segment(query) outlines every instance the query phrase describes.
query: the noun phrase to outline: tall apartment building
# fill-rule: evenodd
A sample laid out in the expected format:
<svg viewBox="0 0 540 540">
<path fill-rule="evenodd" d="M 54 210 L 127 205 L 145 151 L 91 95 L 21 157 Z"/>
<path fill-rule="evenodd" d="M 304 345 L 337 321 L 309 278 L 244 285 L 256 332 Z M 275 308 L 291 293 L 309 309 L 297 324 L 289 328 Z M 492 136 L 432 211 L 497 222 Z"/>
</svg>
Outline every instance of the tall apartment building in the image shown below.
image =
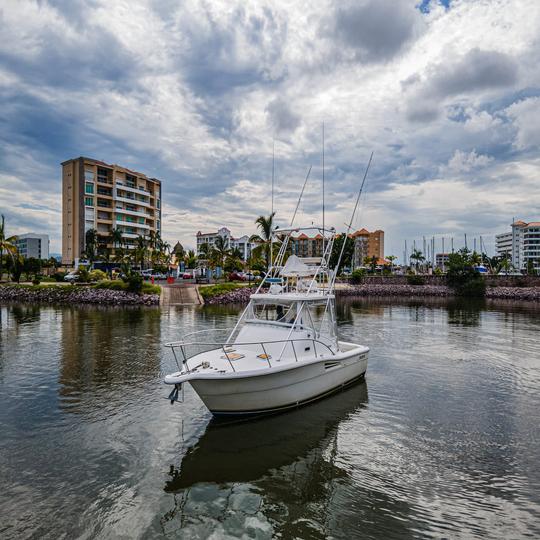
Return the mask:
<svg viewBox="0 0 540 540">
<path fill-rule="evenodd" d="M 19 254 L 24 258 L 49 259 L 49 236 L 45 234 L 29 233 L 25 234 L 17 235 L 14 243 L 17 247 Z"/>
<path fill-rule="evenodd" d="M 514 267 L 521 270 L 527 268 L 530 260 L 537 270 L 540 269 L 540 222 L 532 222 L 526 223 L 520 220 L 512 223 L 510 232 L 508 232 L 496 235 L 496 251 L 498 256 L 505 256 L 509 257 Z"/>
<path fill-rule="evenodd" d="M 213 247 L 218 236 L 220 236 L 226 240 L 227 244 L 230 249 L 238 249 L 242 254 L 243 261 L 245 261 L 250 257 L 253 244 L 249 241 L 249 237 L 247 235 L 237 238 L 233 237 L 230 230 L 226 227 L 222 227 L 218 231 L 207 233 L 197 232 L 196 237 L 197 256 L 201 255 L 201 246 L 204 244 L 208 244 L 210 249 Z"/>
<path fill-rule="evenodd" d="M 353 268 L 364 266 L 366 257 L 376 257 L 380 265 L 384 262 L 384 231 L 378 230 L 372 232 L 366 231 L 365 227 L 349 235 L 354 241 Z"/>
<path fill-rule="evenodd" d="M 112 247 L 109 240 L 110 231 L 115 228 L 121 231 L 124 244 L 127 248 L 134 248 L 137 236 L 148 236 L 151 232 L 160 233 L 162 200 L 161 181 L 118 165 L 111 165 L 85 156 L 62 162 L 63 227 L 62 246 L 62 263 L 69 265 L 74 263 L 85 249 L 85 234 L 90 229 L 96 229 L 100 242 Z"/>
</svg>

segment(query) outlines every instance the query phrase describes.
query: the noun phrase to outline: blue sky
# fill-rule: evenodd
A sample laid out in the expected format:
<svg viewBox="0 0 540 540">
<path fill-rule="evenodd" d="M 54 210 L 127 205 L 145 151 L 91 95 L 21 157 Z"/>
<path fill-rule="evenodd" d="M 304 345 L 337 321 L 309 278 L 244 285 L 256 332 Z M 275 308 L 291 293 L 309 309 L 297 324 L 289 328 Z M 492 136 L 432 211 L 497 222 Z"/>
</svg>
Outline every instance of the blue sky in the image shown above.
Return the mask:
<svg viewBox="0 0 540 540">
<path fill-rule="evenodd" d="M 289 221 L 308 166 L 314 166 L 298 220 L 308 224 L 321 218 L 321 126 L 325 121 L 327 223 L 342 228 L 352 209 L 352 200 L 371 150 L 376 154 L 356 226 L 386 230 L 386 254 L 402 255 L 404 239 L 420 241 L 423 235 L 455 240 L 481 235 L 490 250 L 494 234 L 505 230 L 513 216 L 526 220 L 540 220 L 540 71 L 540 4 L 511 0 L 429 0 L 363 0 L 339 2 L 209 1 L 4 0 L 0 6 L 0 209 L 6 216 L 9 233 L 38 231 L 50 234 L 52 251 L 60 252 L 61 228 L 60 162 L 80 154 L 123 165 L 163 179 L 164 197 L 163 237 L 193 247 L 195 232 L 228 225 L 235 235 L 254 232 L 254 218 L 269 211 L 273 140 L 276 152 L 276 204 L 278 222 Z"/>
</svg>

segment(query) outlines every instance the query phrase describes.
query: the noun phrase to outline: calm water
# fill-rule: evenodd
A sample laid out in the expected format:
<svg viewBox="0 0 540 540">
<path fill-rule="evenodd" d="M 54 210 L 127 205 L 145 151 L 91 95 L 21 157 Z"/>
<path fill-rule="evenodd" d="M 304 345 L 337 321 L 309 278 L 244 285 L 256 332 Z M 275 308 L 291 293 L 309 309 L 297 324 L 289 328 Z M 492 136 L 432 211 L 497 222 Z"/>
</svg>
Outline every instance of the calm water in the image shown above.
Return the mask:
<svg viewBox="0 0 540 540">
<path fill-rule="evenodd" d="M 368 344 L 372 349 L 366 382 L 314 405 L 272 418 L 226 425 L 216 424 L 192 390 L 186 389 L 186 403 L 171 406 L 165 398 L 169 390 L 159 383 L 163 374 L 173 369 L 173 361 L 161 344 L 200 326 L 226 326 L 236 320 L 236 308 L 206 309 L 187 308 L 114 310 L 0 306 L 0 538 L 239 538 L 466 538 L 513 538 L 540 537 L 540 311 L 524 306 L 459 304 L 441 302 L 427 304 L 370 302 L 350 302 L 339 305 L 341 337 Z"/>
</svg>

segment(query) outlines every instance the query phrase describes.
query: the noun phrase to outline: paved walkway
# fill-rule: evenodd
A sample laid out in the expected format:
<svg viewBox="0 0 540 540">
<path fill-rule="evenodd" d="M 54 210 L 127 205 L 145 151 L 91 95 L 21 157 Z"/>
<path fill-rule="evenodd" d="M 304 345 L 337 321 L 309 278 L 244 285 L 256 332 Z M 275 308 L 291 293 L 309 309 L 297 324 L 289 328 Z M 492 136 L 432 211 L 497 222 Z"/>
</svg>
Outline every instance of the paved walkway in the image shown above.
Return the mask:
<svg viewBox="0 0 540 540">
<path fill-rule="evenodd" d="M 185 305 L 197 305 L 201 304 L 199 296 L 195 284 L 174 283 L 176 284 L 162 284 L 162 291 L 160 299 L 160 305 L 166 307 L 166 306 Z"/>
</svg>

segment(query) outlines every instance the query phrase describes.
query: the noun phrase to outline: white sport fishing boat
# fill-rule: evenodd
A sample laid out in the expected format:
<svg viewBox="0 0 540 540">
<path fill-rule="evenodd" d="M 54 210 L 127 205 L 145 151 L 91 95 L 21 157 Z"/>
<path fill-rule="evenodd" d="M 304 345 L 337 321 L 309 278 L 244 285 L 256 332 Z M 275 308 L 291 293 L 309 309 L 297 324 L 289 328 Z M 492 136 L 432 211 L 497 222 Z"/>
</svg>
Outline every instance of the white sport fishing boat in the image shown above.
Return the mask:
<svg viewBox="0 0 540 540">
<path fill-rule="evenodd" d="M 183 384 L 189 382 L 211 412 L 216 415 L 243 415 L 275 412 L 299 406 L 323 397 L 364 377 L 367 367 L 369 347 L 339 340 L 337 333 L 334 291 L 336 272 L 329 268 L 329 259 L 336 236 L 335 230 L 321 227 L 306 227 L 274 230 L 274 236 L 280 243 L 280 249 L 274 263 L 254 293 L 234 328 L 221 340 L 210 337 L 206 331 L 189 334 L 181 341 L 167 344 L 172 348 L 179 370 L 165 377 L 165 383 L 174 386 L 170 396 L 171 402 L 177 401 Z M 290 253 L 293 235 L 307 231 L 320 233 L 324 239 L 324 252 L 321 258 L 302 258 Z"/>
</svg>

